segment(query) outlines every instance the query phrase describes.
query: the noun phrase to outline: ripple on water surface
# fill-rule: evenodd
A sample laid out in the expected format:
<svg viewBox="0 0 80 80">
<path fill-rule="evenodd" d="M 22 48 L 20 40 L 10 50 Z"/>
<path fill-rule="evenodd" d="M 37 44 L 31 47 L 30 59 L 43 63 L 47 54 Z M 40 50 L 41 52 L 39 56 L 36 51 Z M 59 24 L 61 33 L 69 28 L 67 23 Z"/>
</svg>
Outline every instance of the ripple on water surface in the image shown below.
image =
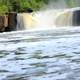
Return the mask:
<svg viewBox="0 0 80 80">
<path fill-rule="evenodd" d="M 0 43 L 0 80 L 80 80 L 80 48 L 80 34 L 77 35 L 73 36 L 75 35 L 71 35 L 65 36 L 66 35 L 60 36 L 59 36 L 56 38 L 55 39 L 53 35 L 48 36 L 48 39 L 47 37 L 43 38 L 41 38 L 38 36 L 40 38 L 34 39 L 36 40 L 30 39 L 22 39 L 18 41 L 12 41 Z"/>
</svg>

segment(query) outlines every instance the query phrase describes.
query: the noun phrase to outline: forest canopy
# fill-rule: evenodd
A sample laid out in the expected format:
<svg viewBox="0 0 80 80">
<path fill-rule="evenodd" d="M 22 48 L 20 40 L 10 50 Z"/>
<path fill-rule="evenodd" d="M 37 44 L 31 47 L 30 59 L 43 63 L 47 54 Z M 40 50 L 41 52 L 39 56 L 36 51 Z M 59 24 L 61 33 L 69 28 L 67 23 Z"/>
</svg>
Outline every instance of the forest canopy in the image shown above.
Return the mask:
<svg viewBox="0 0 80 80">
<path fill-rule="evenodd" d="M 49 3 L 50 2 L 54 3 L 58 1 L 65 1 L 66 3 L 69 7 L 73 7 L 80 6 L 79 2 L 80 4 L 80 1 L 78 0 L 0 0 L 0 13 L 5 13 L 13 11 L 16 12 L 20 12 L 25 11 L 29 8 L 35 11 L 39 10 L 43 7 L 47 6 Z"/>
</svg>

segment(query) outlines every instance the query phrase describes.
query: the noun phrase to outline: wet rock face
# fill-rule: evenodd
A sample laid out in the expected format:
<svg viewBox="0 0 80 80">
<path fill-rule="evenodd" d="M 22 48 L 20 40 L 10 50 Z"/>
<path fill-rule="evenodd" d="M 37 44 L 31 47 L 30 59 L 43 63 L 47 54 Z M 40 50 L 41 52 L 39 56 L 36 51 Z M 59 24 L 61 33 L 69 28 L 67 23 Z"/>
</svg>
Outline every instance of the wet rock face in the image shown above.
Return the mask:
<svg viewBox="0 0 80 80">
<path fill-rule="evenodd" d="M 73 26 L 80 26 L 80 10 L 77 10 L 73 12 L 73 21 L 72 19 L 73 23 Z"/>
<path fill-rule="evenodd" d="M 20 13 L 32 13 L 34 11 L 30 8 L 29 8 L 25 10 L 20 11 L 22 12 Z"/>
<path fill-rule="evenodd" d="M 34 11 L 32 9 L 28 8 L 26 12 L 28 13 L 32 13 Z"/>
<path fill-rule="evenodd" d="M 9 13 L 6 15 L 7 14 L 3 15 L 0 15 L 0 32 L 12 31 L 16 30 L 17 20 L 17 13 Z"/>
<path fill-rule="evenodd" d="M 8 12 L 6 16 L 6 14 L 1 16 L 0 17 L 0 32 L 15 31 L 17 28 L 17 14 L 19 13 L 14 12 L 10 12 L 9 14 Z M 34 10 L 28 9 L 29 10 L 25 11 L 25 13 L 30 13 Z M 23 13 L 24 12 L 21 13 L 22 15 Z M 23 27 L 22 25 L 21 27 Z"/>
<path fill-rule="evenodd" d="M 12 31 L 16 30 L 17 20 L 17 13 L 13 12 L 14 13 L 8 13 L 8 25 L 5 29 L 5 31 Z"/>
<path fill-rule="evenodd" d="M 5 30 L 5 29 L 8 25 L 8 19 L 7 15 L 3 15 L 1 16 L 0 17 L 0 32 L 6 31 Z"/>
</svg>

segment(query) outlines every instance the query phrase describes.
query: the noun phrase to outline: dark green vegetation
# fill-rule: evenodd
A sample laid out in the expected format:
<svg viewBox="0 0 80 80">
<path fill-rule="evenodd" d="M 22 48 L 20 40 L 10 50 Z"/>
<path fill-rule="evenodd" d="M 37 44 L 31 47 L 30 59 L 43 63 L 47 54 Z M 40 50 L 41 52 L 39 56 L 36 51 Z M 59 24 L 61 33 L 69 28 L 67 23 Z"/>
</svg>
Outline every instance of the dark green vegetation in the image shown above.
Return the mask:
<svg viewBox="0 0 80 80">
<path fill-rule="evenodd" d="M 49 2 L 46 0 L 0 0 L 0 13 L 4 13 L 13 11 L 20 12 L 25 11 L 29 8 L 33 9 L 34 11 L 38 10 L 43 6 L 44 6 Z"/>
<path fill-rule="evenodd" d="M 8 12 L 14 11 L 15 12 L 20 12 L 25 11 L 29 8 L 30 8 L 35 11 L 38 10 L 43 7 L 45 8 L 49 3 L 49 2 L 53 2 L 54 3 L 58 1 L 65 1 L 67 5 L 71 7 L 80 6 L 79 2 L 80 2 L 79 0 L 0 0 L 0 13 L 3 13 L 1 14 Z"/>
</svg>

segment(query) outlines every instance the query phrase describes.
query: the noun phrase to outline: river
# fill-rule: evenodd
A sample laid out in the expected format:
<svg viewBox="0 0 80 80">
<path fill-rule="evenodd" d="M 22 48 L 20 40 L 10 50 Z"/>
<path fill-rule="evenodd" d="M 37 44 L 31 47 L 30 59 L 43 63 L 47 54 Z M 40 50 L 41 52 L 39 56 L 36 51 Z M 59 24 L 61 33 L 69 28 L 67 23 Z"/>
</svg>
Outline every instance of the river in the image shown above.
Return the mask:
<svg viewBox="0 0 80 80">
<path fill-rule="evenodd" d="M 78 27 L 71 27 L 73 28 L 67 27 L 69 28 L 64 28 L 48 30 L 28 31 L 20 31 L 8 32 L 0 33 L 0 80 L 80 80 L 80 28 Z"/>
</svg>

